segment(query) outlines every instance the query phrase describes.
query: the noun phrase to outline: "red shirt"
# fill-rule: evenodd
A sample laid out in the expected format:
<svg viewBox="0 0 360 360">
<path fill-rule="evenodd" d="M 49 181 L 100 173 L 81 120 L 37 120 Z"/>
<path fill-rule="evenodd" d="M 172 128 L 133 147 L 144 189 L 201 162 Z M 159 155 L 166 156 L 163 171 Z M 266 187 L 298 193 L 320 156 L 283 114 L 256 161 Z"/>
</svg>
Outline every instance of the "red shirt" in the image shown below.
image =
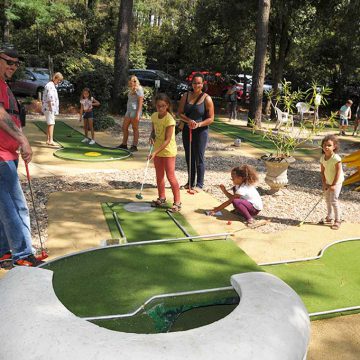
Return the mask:
<svg viewBox="0 0 360 360">
<path fill-rule="evenodd" d="M 14 160 L 18 159 L 18 155 L 17 151 L 19 147 L 19 142 L 4 130 L 0 129 L 0 161 L 7 161 Z M 0 79 L 0 106 L 4 107 L 5 111 L 12 110 L 18 112 L 18 108 L 16 100 L 14 96 L 8 86 L 4 81 L 5 80 Z M 18 128 L 21 128 L 21 123 L 18 115 L 10 114 L 13 121 Z"/>
</svg>

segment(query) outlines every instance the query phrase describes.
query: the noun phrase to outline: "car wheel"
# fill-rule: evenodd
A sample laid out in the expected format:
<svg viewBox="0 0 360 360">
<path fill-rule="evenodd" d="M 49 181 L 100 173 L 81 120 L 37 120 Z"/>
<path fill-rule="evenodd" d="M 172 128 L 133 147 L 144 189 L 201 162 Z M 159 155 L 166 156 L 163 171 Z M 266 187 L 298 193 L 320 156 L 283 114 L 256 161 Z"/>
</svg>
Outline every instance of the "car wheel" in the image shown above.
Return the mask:
<svg viewBox="0 0 360 360">
<path fill-rule="evenodd" d="M 38 100 L 42 100 L 42 99 L 44 88 L 40 87 L 42 88 L 38 88 L 36 92 L 36 99 Z"/>
</svg>

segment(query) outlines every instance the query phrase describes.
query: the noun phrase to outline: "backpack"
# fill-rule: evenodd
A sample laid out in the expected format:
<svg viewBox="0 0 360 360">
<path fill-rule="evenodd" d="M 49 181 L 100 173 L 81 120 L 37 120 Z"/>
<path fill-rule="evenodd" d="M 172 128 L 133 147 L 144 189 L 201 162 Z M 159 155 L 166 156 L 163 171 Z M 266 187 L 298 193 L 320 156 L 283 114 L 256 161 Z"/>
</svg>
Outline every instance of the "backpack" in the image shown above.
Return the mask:
<svg viewBox="0 0 360 360">
<path fill-rule="evenodd" d="M 22 128 L 26 126 L 26 110 L 25 106 L 16 99 L 19 111 L 19 120 L 20 118 L 21 126 Z"/>
</svg>

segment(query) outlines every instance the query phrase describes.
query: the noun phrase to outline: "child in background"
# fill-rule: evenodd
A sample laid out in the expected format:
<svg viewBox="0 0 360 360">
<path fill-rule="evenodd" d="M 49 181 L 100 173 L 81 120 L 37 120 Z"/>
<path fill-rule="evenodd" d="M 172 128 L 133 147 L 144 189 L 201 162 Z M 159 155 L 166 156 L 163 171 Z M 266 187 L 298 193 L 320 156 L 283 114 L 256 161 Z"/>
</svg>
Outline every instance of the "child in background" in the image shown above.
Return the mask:
<svg viewBox="0 0 360 360">
<path fill-rule="evenodd" d="M 208 215 L 213 215 L 217 212 L 226 208 L 228 205 L 233 204 L 236 213 L 244 217 L 248 226 L 254 225 L 254 218 L 263 208 L 262 200 L 255 186 L 255 185 L 258 180 L 258 176 L 256 171 L 252 166 L 246 165 L 233 168 L 231 172 L 231 178 L 234 185 L 232 194 L 226 190 L 223 184 L 219 185 L 222 191 L 227 196 L 229 200 L 211 210 Z"/>
<path fill-rule="evenodd" d="M 93 119 L 94 119 L 93 112 L 93 106 L 99 106 L 100 102 L 95 99 L 95 98 L 91 96 L 90 88 L 84 88 L 82 91 L 80 101 L 81 106 L 80 107 L 80 116 L 79 121 L 81 122 L 82 119 L 84 119 L 84 130 L 85 138 L 81 142 L 88 143 L 91 145 L 95 144 L 94 136 L 94 132 Z M 88 129 L 91 133 L 91 139 L 88 138 Z"/>
<path fill-rule="evenodd" d="M 347 128 L 349 123 L 349 119 L 351 119 L 351 107 L 353 103 L 352 100 L 347 100 L 345 105 L 342 106 L 339 111 L 340 119 L 340 127 L 339 125 L 340 130 L 339 135 L 346 135 L 346 132 L 345 132 Z"/>
<path fill-rule="evenodd" d="M 165 180 L 164 178 L 165 172 L 173 193 L 174 199 L 173 205 L 170 211 L 177 212 L 181 210 L 180 193 L 180 188 L 175 173 L 175 164 L 177 151 L 177 147 L 175 139 L 175 127 L 176 123 L 171 113 L 171 101 L 167 95 L 160 92 L 155 98 L 155 103 L 157 111 L 151 116 L 152 126 L 152 131 L 150 139 L 150 143 L 154 145 L 153 152 L 149 155 L 149 159 L 153 159 L 155 167 L 158 192 L 158 198 L 152 202 L 152 207 L 160 207 L 166 204 L 165 189 Z"/>
<path fill-rule="evenodd" d="M 358 135 L 359 131 L 358 130 L 359 124 L 360 126 L 360 103 L 357 108 L 355 117 L 354 128 L 352 136 Z"/>
<path fill-rule="evenodd" d="M 322 224 L 330 224 L 332 229 L 335 230 L 339 229 L 341 222 L 341 215 L 340 206 L 338 200 L 344 178 L 340 155 L 336 154 L 339 150 L 339 141 L 335 135 L 327 135 L 322 141 L 322 152 L 323 154 L 320 159 L 321 167 L 322 186 L 325 194 L 325 198 L 327 206 L 327 217 L 320 222 Z"/>
</svg>

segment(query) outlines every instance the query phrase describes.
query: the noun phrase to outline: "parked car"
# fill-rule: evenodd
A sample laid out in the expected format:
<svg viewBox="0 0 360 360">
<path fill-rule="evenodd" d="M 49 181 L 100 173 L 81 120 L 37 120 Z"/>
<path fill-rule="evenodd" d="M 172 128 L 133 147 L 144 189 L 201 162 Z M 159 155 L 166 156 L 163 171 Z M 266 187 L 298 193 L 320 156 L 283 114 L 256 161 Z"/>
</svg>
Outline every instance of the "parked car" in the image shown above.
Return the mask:
<svg viewBox="0 0 360 360">
<path fill-rule="evenodd" d="M 45 86 L 50 80 L 50 71 L 46 68 L 39 68 L 27 67 L 20 75 L 20 77 L 9 81 L 9 85 L 11 89 L 15 95 L 22 95 L 35 97 L 41 99 L 43 91 Z M 57 85 L 57 89 L 60 94 L 67 93 L 74 93 L 74 86 L 68 80 L 64 80 L 59 84 Z"/>
<path fill-rule="evenodd" d="M 185 83 L 177 79 L 171 75 L 164 72 L 160 70 L 142 69 L 130 69 L 129 72 L 130 75 L 135 75 L 139 80 L 142 86 L 147 86 L 155 88 L 158 88 L 159 91 L 168 94 L 172 98 L 176 100 L 180 98 L 182 94 L 188 90 L 188 85 Z"/>
<path fill-rule="evenodd" d="M 192 71 L 186 78 L 186 81 L 188 81 L 189 85 L 192 81 L 193 77 L 196 73 L 200 73 L 203 75 L 204 79 L 205 89 L 206 93 L 213 97 L 223 97 L 225 94 L 227 90 L 227 82 L 225 76 L 221 75 L 223 74 L 219 72 L 201 71 Z"/>
</svg>

